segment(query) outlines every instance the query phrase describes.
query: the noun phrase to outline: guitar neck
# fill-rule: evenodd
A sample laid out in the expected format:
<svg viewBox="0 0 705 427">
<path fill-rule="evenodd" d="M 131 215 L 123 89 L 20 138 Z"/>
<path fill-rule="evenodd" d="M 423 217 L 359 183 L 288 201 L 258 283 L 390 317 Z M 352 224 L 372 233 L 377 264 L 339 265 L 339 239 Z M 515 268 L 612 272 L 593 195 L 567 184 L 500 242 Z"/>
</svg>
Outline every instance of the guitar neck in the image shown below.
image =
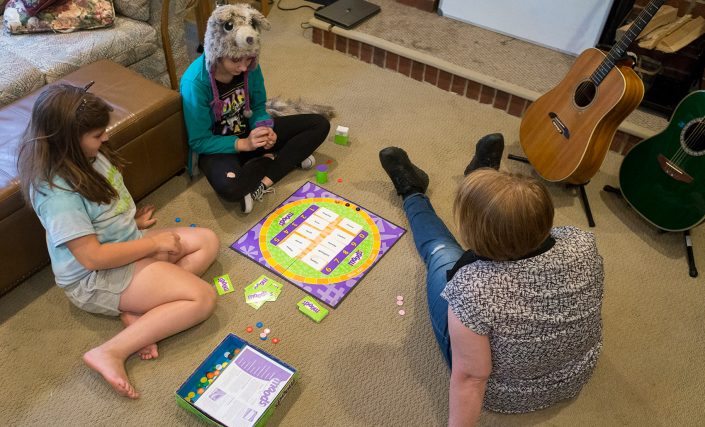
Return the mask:
<svg viewBox="0 0 705 427">
<path fill-rule="evenodd" d="M 653 17 L 661 6 L 667 1 L 665 0 L 652 0 L 642 11 L 634 21 L 627 31 L 611 49 L 600 65 L 592 75 L 591 79 L 595 85 L 599 85 L 615 65 L 617 61 L 623 57 L 627 49 L 648 23 Z"/>
</svg>

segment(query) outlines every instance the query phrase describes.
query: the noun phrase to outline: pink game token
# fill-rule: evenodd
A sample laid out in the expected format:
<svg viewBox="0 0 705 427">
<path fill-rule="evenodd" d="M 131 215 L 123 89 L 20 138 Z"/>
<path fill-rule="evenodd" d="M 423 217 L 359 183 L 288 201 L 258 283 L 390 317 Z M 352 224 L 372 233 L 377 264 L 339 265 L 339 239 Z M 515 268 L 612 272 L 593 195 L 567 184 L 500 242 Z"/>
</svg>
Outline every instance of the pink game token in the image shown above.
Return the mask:
<svg viewBox="0 0 705 427">
<path fill-rule="evenodd" d="M 405 315 L 405 310 L 402 309 L 398 311 L 399 315 L 403 315 L 401 316 Z"/>
<path fill-rule="evenodd" d="M 263 332 L 266 334 L 268 334 L 272 331 L 268 328 L 265 328 Z"/>
<path fill-rule="evenodd" d="M 403 300 L 398 300 L 397 299 L 396 304 L 400 306 L 404 304 Z"/>
<path fill-rule="evenodd" d="M 400 295 L 399 295 L 395 298 L 399 301 L 403 301 L 404 299 L 404 297 Z"/>
<path fill-rule="evenodd" d="M 267 334 L 266 333 L 262 333 L 258 336 L 260 336 L 260 338 L 266 338 L 267 336 Z"/>
</svg>

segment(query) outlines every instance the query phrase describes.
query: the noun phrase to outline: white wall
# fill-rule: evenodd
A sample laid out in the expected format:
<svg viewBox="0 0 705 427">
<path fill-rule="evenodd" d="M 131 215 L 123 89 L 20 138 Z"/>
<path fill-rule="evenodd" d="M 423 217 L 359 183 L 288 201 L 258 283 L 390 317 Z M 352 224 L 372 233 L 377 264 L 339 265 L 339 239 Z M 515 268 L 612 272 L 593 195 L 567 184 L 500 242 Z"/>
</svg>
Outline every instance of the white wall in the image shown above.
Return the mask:
<svg viewBox="0 0 705 427">
<path fill-rule="evenodd" d="M 611 7 L 613 0 L 440 0 L 439 10 L 442 15 L 564 52 L 577 55 L 589 47 L 594 47 L 600 36 Z"/>
</svg>

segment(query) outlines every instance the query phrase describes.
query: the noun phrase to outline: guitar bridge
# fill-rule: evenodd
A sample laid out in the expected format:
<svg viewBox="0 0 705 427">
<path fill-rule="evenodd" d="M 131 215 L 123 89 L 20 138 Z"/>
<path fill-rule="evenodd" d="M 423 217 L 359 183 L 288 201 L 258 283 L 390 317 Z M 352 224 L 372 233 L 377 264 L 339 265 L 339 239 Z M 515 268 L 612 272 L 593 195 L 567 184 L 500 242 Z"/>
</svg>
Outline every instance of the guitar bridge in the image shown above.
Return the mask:
<svg viewBox="0 0 705 427">
<path fill-rule="evenodd" d="M 693 180 L 693 178 L 670 160 L 660 153 L 657 158 L 657 159 L 661 168 L 667 175 L 676 180 L 682 182 L 687 183 L 691 183 Z"/>
<path fill-rule="evenodd" d="M 561 121 L 557 114 L 553 112 L 549 112 L 549 116 L 553 125 L 556 129 L 559 134 L 563 135 L 566 139 L 570 139 L 570 133 L 567 126 Z"/>
</svg>

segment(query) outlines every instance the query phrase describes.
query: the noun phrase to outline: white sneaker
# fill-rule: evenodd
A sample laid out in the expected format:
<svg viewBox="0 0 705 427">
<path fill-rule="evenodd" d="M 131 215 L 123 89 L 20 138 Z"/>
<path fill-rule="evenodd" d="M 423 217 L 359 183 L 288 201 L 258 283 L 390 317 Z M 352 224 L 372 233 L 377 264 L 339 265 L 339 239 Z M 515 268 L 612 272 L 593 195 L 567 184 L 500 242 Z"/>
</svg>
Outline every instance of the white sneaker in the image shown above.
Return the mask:
<svg viewBox="0 0 705 427">
<path fill-rule="evenodd" d="M 240 206 L 243 213 L 247 214 L 251 212 L 253 208 L 253 200 L 251 195 L 250 194 L 246 194 L 244 198 L 240 201 Z"/>
<path fill-rule="evenodd" d="M 304 170 L 309 170 L 313 168 L 315 166 L 316 162 L 314 155 L 310 155 L 300 163 L 300 168 Z"/>
<path fill-rule="evenodd" d="M 265 184 L 260 184 L 256 190 L 255 190 L 251 193 L 249 195 L 252 200 L 262 201 L 264 194 L 270 193 L 274 193 L 275 191 L 274 187 L 267 188 L 263 185 Z"/>
</svg>

